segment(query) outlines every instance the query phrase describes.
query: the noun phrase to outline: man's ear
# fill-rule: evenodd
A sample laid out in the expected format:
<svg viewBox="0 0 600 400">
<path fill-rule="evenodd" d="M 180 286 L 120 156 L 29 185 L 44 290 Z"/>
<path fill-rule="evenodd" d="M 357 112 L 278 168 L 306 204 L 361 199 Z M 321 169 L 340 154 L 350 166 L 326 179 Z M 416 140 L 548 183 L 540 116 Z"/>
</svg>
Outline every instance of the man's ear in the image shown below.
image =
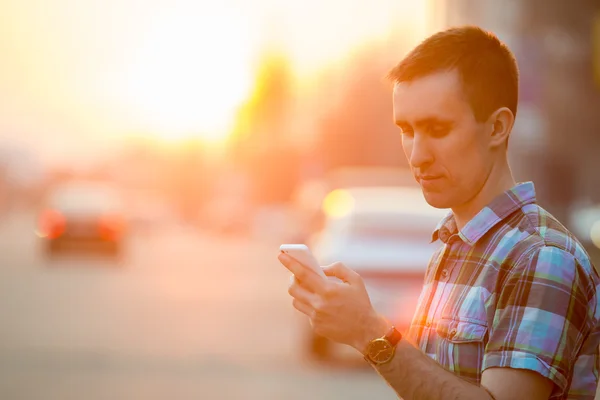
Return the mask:
<svg viewBox="0 0 600 400">
<path fill-rule="evenodd" d="M 488 121 L 489 130 L 486 131 L 489 133 L 489 143 L 490 147 L 496 148 L 507 144 L 515 119 L 511 110 L 505 107 L 503 107 L 493 112 Z"/>
</svg>

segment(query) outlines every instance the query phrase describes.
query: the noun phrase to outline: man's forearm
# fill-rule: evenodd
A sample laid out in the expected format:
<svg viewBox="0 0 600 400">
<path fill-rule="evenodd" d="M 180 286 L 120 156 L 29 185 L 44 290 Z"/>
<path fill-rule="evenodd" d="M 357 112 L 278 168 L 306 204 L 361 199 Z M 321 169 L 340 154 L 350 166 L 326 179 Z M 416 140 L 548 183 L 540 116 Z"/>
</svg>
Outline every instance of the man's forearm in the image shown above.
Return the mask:
<svg viewBox="0 0 600 400">
<path fill-rule="evenodd" d="M 375 367 L 377 371 L 402 399 L 407 400 L 452 400 L 456 399 L 465 400 L 488 400 L 492 399 L 486 390 L 466 381 L 446 370 L 403 338 L 397 345 L 395 357 L 388 363 Z"/>
</svg>

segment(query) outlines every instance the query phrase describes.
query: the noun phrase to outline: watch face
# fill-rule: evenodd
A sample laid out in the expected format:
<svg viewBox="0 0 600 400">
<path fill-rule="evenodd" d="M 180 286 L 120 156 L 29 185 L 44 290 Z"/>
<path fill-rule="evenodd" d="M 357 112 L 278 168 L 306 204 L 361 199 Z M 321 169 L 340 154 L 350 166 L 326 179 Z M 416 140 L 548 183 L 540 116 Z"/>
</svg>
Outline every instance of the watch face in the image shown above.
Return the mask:
<svg viewBox="0 0 600 400">
<path fill-rule="evenodd" d="M 385 339 L 376 339 L 371 342 L 369 348 L 368 355 L 371 360 L 376 363 L 384 363 L 390 361 L 393 356 L 395 352 L 395 348 Z"/>
</svg>

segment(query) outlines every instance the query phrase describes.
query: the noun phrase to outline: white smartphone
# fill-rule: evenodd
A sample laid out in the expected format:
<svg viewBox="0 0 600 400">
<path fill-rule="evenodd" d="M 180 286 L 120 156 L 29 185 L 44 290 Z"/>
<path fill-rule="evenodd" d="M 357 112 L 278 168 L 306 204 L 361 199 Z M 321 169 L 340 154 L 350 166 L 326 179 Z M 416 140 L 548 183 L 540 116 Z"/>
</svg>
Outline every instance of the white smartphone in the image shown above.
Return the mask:
<svg viewBox="0 0 600 400">
<path fill-rule="evenodd" d="M 296 260 L 300 263 L 314 270 L 318 274 L 323 277 L 327 277 L 326 276 L 318 261 L 316 259 L 310 250 L 306 245 L 302 244 L 282 244 L 280 247 L 280 251 L 287 254 Z"/>
</svg>

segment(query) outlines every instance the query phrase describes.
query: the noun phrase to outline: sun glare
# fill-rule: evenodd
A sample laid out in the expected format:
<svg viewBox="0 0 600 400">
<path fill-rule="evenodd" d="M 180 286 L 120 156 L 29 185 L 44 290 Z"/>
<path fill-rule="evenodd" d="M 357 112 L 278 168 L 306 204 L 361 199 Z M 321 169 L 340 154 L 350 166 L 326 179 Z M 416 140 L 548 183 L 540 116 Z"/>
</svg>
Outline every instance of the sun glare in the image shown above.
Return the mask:
<svg viewBox="0 0 600 400">
<path fill-rule="evenodd" d="M 173 12 L 162 15 L 145 37 L 144 45 L 136 50 L 126 78 L 124 95 L 131 111 L 140 123 L 143 130 L 162 139 L 175 140 L 197 137 L 210 142 L 226 140 L 234 121 L 237 109 L 250 91 L 252 82 L 252 66 L 251 61 L 253 46 L 242 20 L 212 7 L 205 12 L 189 13 Z"/>
<path fill-rule="evenodd" d="M 342 0 L 287 2 L 272 0 L 111 0 L 96 2 L 73 0 L 52 0 L 52 7 L 33 7 L 29 1 L 0 1 L 0 46 L 5 74 L 0 74 L 0 86 L 11 101 L 3 125 L 6 131 L 24 131 L 23 137 L 53 157 L 63 158 L 66 142 L 73 148 L 89 148 L 92 154 L 98 153 L 97 142 L 111 148 L 126 136 L 144 136 L 163 145 L 202 141 L 213 148 L 226 147 L 235 137 L 227 135 L 243 124 L 238 121 L 238 107 L 250 103 L 262 84 L 255 81 L 267 50 L 274 49 L 283 56 L 289 69 L 295 119 L 287 122 L 289 131 L 313 130 L 321 115 L 320 99 L 329 97 L 320 85 L 324 71 L 349 72 L 347 56 L 368 43 L 388 37 L 391 27 L 422 24 L 424 17 L 424 2 L 401 0 L 373 0 L 369 2 L 347 2 Z M 252 107 L 245 107 L 246 115 L 256 112 Z M 310 146 L 310 139 L 303 139 L 306 146 Z"/>
</svg>

